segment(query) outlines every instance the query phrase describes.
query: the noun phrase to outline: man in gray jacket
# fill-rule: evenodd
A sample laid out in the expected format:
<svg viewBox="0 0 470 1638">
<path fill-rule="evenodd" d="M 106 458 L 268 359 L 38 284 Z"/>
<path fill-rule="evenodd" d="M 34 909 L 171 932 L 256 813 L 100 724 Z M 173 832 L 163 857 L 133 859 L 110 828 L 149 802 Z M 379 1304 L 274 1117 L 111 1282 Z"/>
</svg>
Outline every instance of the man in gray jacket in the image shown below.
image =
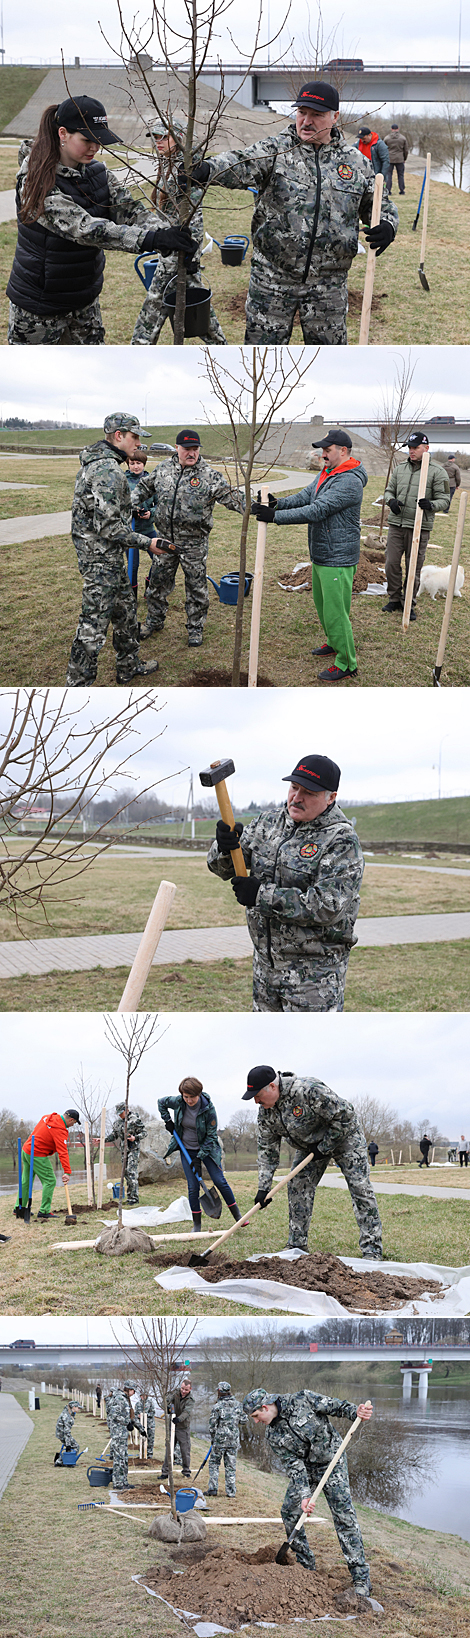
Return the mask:
<svg viewBox="0 0 470 1638">
<path fill-rule="evenodd" d="M 409 151 L 406 137 L 400 130 L 398 124 L 393 122 L 389 133 L 387 133 L 384 139 L 388 149 L 389 165 L 386 181 L 387 192 L 392 193 L 393 169 L 396 169 L 399 191 L 400 195 L 405 195 L 405 164 Z"/>
<path fill-rule="evenodd" d="M 385 490 L 385 498 L 393 518 L 389 525 L 385 558 L 388 598 L 382 612 L 402 612 L 409 566 L 417 503 L 423 513 L 423 517 L 411 606 L 410 621 L 417 619 L 416 602 L 422 568 L 435 514 L 439 511 L 446 513 L 450 505 L 450 490 L 449 479 L 444 468 L 439 462 L 430 459 L 425 497 L 418 501 L 421 461 L 430 441 L 423 431 L 417 431 L 408 438 L 408 460 L 398 465 L 392 474 Z M 405 560 L 405 580 L 402 590 L 402 558 L 404 554 Z"/>
<path fill-rule="evenodd" d="M 353 579 L 360 552 L 360 518 L 363 490 L 368 481 L 367 473 L 361 462 L 351 456 L 352 442 L 348 432 L 335 427 L 311 447 L 323 450 L 323 469 L 316 479 L 297 494 L 289 497 L 269 496 L 269 505 L 253 502 L 252 510 L 260 521 L 273 521 L 278 525 L 308 523 L 308 550 L 312 561 L 312 589 L 314 602 L 326 640 L 312 651 L 314 655 L 334 657 L 333 663 L 319 673 L 319 680 L 328 683 L 343 681 L 345 677 L 357 677 L 357 661 L 350 615 Z"/>
</svg>

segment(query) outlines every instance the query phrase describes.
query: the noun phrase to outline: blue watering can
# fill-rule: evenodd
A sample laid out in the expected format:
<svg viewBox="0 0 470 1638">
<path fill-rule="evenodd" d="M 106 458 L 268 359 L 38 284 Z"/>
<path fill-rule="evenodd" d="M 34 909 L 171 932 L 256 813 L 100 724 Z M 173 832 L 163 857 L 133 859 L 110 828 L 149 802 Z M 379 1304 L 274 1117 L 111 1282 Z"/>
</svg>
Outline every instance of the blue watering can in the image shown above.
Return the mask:
<svg viewBox="0 0 470 1638">
<path fill-rule="evenodd" d="M 113 1200 L 119 1201 L 120 1195 L 120 1190 L 121 1186 L 119 1182 L 113 1184 L 112 1189 L 112 1196 Z M 125 1186 L 123 1183 L 122 1190 L 122 1199 L 124 1203 L 126 1197 L 125 1190 Z"/>
<path fill-rule="evenodd" d="M 67 1451 L 63 1442 L 59 1453 L 54 1459 L 54 1466 L 74 1467 L 77 1463 L 81 1455 L 87 1452 L 88 1446 L 85 1450 L 79 1451 L 71 1450 Z"/>
<path fill-rule="evenodd" d="M 190 1486 L 176 1490 L 175 1495 L 175 1502 L 177 1510 L 180 1514 L 187 1512 L 193 1509 L 198 1498 L 198 1489 Z M 160 1485 L 160 1492 L 170 1497 L 170 1492 L 165 1490 L 163 1485 Z"/>
<path fill-rule="evenodd" d="M 214 238 L 214 243 L 216 243 L 221 251 L 221 259 L 223 264 L 232 266 L 239 265 L 244 261 L 249 244 L 249 237 L 246 235 L 227 235 L 222 244 Z"/>
<path fill-rule="evenodd" d="M 155 270 L 161 258 L 155 254 L 141 253 L 134 261 L 134 266 L 139 278 L 144 285 L 147 292 L 150 288 Z"/>
<path fill-rule="evenodd" d="M 211 576 L 207 576 L 217 593 L 221 603 L 235 606 L 238 600 L 239 572 L 237 571 L 220 576 L 222 577 L 219 586 Z M 245 578 L 244 596 L 247 597 L 249 594 L 253 577 L 252 573 L 246 573 Z"/>
</svg>

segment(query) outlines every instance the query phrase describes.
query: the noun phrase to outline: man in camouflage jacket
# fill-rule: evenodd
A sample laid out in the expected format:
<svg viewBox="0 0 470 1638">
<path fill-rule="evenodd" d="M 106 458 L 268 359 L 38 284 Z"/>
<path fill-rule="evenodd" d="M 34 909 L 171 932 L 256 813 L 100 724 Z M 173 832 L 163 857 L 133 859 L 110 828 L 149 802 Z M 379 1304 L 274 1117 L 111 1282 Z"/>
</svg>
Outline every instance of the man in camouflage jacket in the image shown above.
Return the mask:
<svg viewBox="0 0 470 1638">
<path fill-rule="evenodd" d="M 194 168 L 194 180 L 230 189 L 257 188 L 258 194 L 252 224 L 253 251 L 246 313 L 245 343 L 281 344 L 289 341 L 297 309 L 305 343 L 346 345 L 347 273 L 358 250 L 359 221 L 367 225 L 366 239 L 380 255 L 394 239 L 398 224 L 398 213 L 385 192 L 378 227 L 370 229 L 375 177 L 370 162 L 352 145 L 347 142 L 337 127 L 339 99 L 334 87 L 319 81 L 302 86 L 296 101 L 296 120 L 285 131 L 265 137 L 245 150 L 224 152 Z"/>
<path fill-rule="evenodd" d="M 343 1011 L 346 974 L 350 951 L 357 939 L 354 933 L 364 861 L 357 834 L 335 801 L 341 771 L 336 764 L 322 755 L 302 757 L 286 782 L 291 783 L 286 803 L 279 812 L 265 812 L 244 827 L 238 822 L 233 831 L 219 819 L 207 860 L 209 869 L 230 882 L 238 902 L 246 907 L 248 929 L 254 945 L 253 970 L 253 1011 Z M 250 877 L 236 877 L 230 851 L 240 845 Z"/>
<path fill-rule="evenodd" d="M 125 1172 L 125 1178 L 127 1186 L 127 1202 L 129 1206 L 139 1204 L 138 1176 L 140 1149 L 141 1143 L 147 1132 L 147 1127 L 139 1114 L 135 1110 L 129 1109 L 127 1116 L 127 1154 Z M 111 1133 L 106 1138 L 106 1142 L 119 1143 L 122 1160 L 124 1156 L 126 1134 L 125 1125 L 125 1103 L 119 1103 L 116 1108 L 118 1118 L 114 1123 Z"/>
<path fill-rule="evenodd" d="M 184 1372 L 181 1377 L 180 1384 L 169 1393 L 167 1400 L 167 1410 L 175 1425 L 175 1436 L 174 1449 L 178 1442 L 181 1450 L 183 1468 L 183 1477 L 188 1479 L 191 1475 L 191 1451 L 190 1428 L 191 1413 L 194 1408 L 195 1402 L 191 1392 L 191 1378 L 189 1372 Z M 167 1442 L 165 1452 L 165 1456 L 162 1466 L 162 1478 L 167 1478 L 169 1469 L 169 1446 Z"/>
<path fill-rule="evenodd" d="M 75 1414 L 70 1401 L 63 1409 L 57 1420 L 55 1431 L 56 1438 L 61 1440 L 65 1447 L 65 1451 L 79 1451 L 79 1444 L 73 1435 L 73 1431 Z"/>
<path fill-rule="evenodd" d="M 157 118 L 152 125 L 149 133 L 155 145 L 159 161 L 159 175 L 155 192 L 157 196 L 157 207 L 163 211 L 168 222 L 180 225 L 179 205 L 181 194 L 177 171 L 185 141 L 186 128 L 180 120 L 171 120 L 171 131 L 164 121 Z M 131 345 L 156 345 L 167 315 L 164 309 L 164 291 L 169 282 L 175 279 L 178 271 L 178 258 L 176 254 L 164 258 L 158 254 L 152 281 L 135 325 Z M 193 253 L 191 265 L 193 274 L 199 277 L 204 233 L 203 215 L 201 205 L 201 189 L 190 188 L 191 205 L 196 207 L 190 221 L 191 236 L 197 247 Z M 209 319 L 209 327 L 206 340 L 213 345 L 226 345 L 226 340 L 211 301 Z"/>
<path fill-rule="evenodd" d="M 162 629 L 166 618 L 169 595 L 173 588 L 178 565 L 182 566 L 185 582 L 185 602 L 189 646 L 200 647 L 209 604 L 209 597 L 206 571 L 210 532 L 213 526 L 213 507 L 216 502 L 230 510 L 243 514 L 245 507 L 245 490 L 233 490 L 225 477 L 205 461 L 200 452 L 200 437 L 193 429 L 183 429 L 177 436 L 175 454 L 155 467 L 153 471 L 144 473 L 133 493 L 132 508 L 135 515 L 151 507 L 159 532 L 174 541 L 175 552 L 153 560 L 147 596 L 147 621 L 141 632 L 141 640 Z"/>
<path fill-rule="evenodd" d="M 284 1072 L 276 1074 L 272 1066 L 260 1065 L 250 1071 L 242 1101 L 254 1100 L 258 1106 L 258 1190 L 255 1201 L 263 1208 L 279 1161 L 281 1144 L 285 1139 L 295 1151 L 292 1166 L 299 1164 L 306 1154 L 313 1152 L 313 1159 L 287 1186 L 289 1210 L 289 1246 L 306 1251 L 316 1188 L 332 1158 L 346 1179 L 359 1229 L 359 1244 L 363 1257 L 380 1260 L 382 1256 L 382 1229 L 375 1196 L 370 1180 L 366 1138 L 353 1105 L 337 1095 L 321 1081 Z"/>
<path fill-rule="evenodd" d="M 155 1406 L 154 1401 L 150 1393 L 146 1390 L 142 1389 L 138 1400 L 136 1406 L 137 1415 L 142 1418 L 146 1417 L 147 1437 L 146 1454 L 148 1458 L 153 1457 L 155 1432 Z"/>
<path fill-rule="evenodd" d="M 218 1399 L 211 1412 L 209 1423 L 209 1429 L 212 1447 L 209 1463 L 209 1481 L 208 1496 L 217 1496 L 220 1461 L 224 1460 L 225 1480 L 225 1492 L 228 1497 L 234 1497 L 236 1493 L 236 1458 L 240 1443 L 240 1425 L 247 1422 L 242 1405 L 232 1393 L 230 1382 L 220 1381 L 218 1385 Z"/>
<path fill-rule="evenodd" d="M 289 1483 L 281 1509 L 281 1513 L 287 1536 L 291 1533 L 308 1500 L 341 1443 L 341 1438 L 329 1420 L 331 1416 L 368 1421 L 373 1412 L 370 1404 L 355 1405 L 347 1401 L 323 1396 L 307 1390 L 291 1395 L 270 1396 L 260 1387 L 251 1391 L 243 1400 L 243 1410 L 256 1422 L 266 1426 L 266 1437 L 273 1457 L 289 1474 Z M 335 1530 L 357 1594 L 370 1597 L 370 1576 L 360 1529 L 351 1497 L 346 1456 L 342 1455 L 325 1486 L 323 1493 L 331 1511 Z M 303 1527 L 296 1534 L 292 1547 L 298 1562 L 307 1568 L 315 1570 L 315 1559 Z"/>
<path fill-rule="evenodd" d="M 119 1490 L 128 1488 L 128 1435 L 134 1425 L 139 1428 L 135 1420 L 131 1399 L 136 1390 L 135 1385 L 126 1379 L 122 1389 L 114 1389 L 107 1407 L 107 1418 L 108 1426 L 111 1436 L 111 1453 L 113 1461 L 113 1488 Z"/>
<path fill-rule="evenodd" d="M 72 645 L 66 680 L 68 686 L 81 687 L 94 683 L 97 675 L 98 658 L 106 639 L 109 623 L 113 624 L 113 644 L 117 657 L 116 679 L 118 683 L 130 683 L 134 677 L 150 674 L 158 670 L 158 661 L 144 666 L 139 657 L 139 632 L 134 595 L 128 577 L 124 550 L 135 546 L 152 554 L 161 547 L 159 541 L 133 531 L 131 495 L 127 481 L 127 459 L 139 445 L 141 429 L 137 418 L 122 411 L 105 417 L 104 438 L 81 452 L 81 470 L 77 477 L 72 508 L 72 536 L 83 581 L 82 608 Z"/>
</svg>

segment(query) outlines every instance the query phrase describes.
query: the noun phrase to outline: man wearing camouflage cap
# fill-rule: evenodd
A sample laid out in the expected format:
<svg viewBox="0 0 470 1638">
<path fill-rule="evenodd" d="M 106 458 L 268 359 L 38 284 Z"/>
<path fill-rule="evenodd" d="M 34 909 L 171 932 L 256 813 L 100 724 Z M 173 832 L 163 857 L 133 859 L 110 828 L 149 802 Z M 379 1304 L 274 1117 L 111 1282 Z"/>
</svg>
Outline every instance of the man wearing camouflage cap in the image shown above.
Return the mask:
<svg viewBox="0 0 470 1638">
<path fill-rule="evenodd" d="M 191 1413 L 195 1403 L 191 1390 L 191 1374 L 185 1370 L 181 1376 L 179 1383 L 167 1396 L 167 1411 L 170 1416 L 175 1428 L 175 1447 L 178 1442 L 181 1450 L 183 1468 L 183 1478 L 191 1478 L 191 1450 L 190 1427 Z M 163 1478 L 168 1478 L 170 1450 L 169 1442 L 167 1441 L 161 1476 Z"/>
<path fill-rule="evenodd" d="M 218 1492 L 219 1465 L 223 1458 L 225 1477 L 225 1495 L 233 1498 L 236 1494 L 236 1459 L 240 1444 L 240 1426 L 248 1421 L 241 1403 L 232 1393 L 230 1382 L 223 1380 L 218 1383 L 218 1399 L 211 1412 L 209 1423 L 209 1429 L 212 1447 L 209 1463 L 209 1486 L 206 1496 L 216 1496 Z"/>
<path fill-rule="evenodd" d="M 73 1435 L 73 1430 L 76 1410 L 79 1408 L 73 1401 L 69 1401 L 64 1407 L 57 1420 L 55 1431 L 56 1438 L 59 1439 L 64 1446 L 66 1452 L 75 1451 L 79 1451 L 80 1447 L 78 1442 Z M 57 1459 L 56 1465 L 60 1465 Z"/>
<path fill-rule="evenodd" d="M 141 1143 L 147 1132 L 147 1128 L 143 1120 L 136 1110 L 128 1109 L 126 1122 L 126 1104 L 122 1102 L 116 1105 L 116 1117 L 111 1132 L 106 1138 L 106 1143 L 119 1143 L 122 1162 L 127 1141 L 127 1155 L 124 1175 L 127 1186 L 127 1202 L 129 1206 L 139 1204 L 138 1174 Z"/>
<path fill-rule="evenodd" d="M 300 1174 L 287 1185 L 289 1213 L 289 1247 L 306 1251 L 316 1189 L 330 1160 L 334 1160 L 346 1179 L 359 1231 L 359 1244 L 363 1257 L 379 1261 L 382 1256 L 382 1228 L 376 1200 L 370 1180 L 366 1137 L 353 1105 L 333 1092 L 326 1084 L 312 1077 L 298 1076 L 288 1072 L 276 1072 L 271 1065 L 256 1065 L 248 1074 L 247 1087 L 241 1101 L 254 1100 L 258 1107 L 258 1190 L 255 1200 L 263 1209 L 271 1203 L 266 1200 L 279 1160 L 282 1140 L 295 1150 L 293 1166 L 297 1166 L 307 1154 L 312 1153 L 313 1158 Z"/>
<path fill-rule="evenodd" d="M 210 532 L 213 526 L 213 508 L 215 503 L 242 514 L 245 508 L 245 490 L 233 489 L 224 475 L 203 459 L 199 434 L 195 429 L 183 428 L 177 435 L 175 453 L 157 465 L 152 472 L 144 472 L 134 491 L 131 505 L 138 525 L 138 512 L 152 510 L 161 535 L 170 535 L 175 547 L 175 552 L 152 562 L 147 598 L 147 619 L 141 633 L 142 640 L 163 629 L 168 609 L 169 596 L 174 586 L 178 565 L 182 567 L 185 583 L 185 604 L 189 647 L 201 646 L 209 604 L 207 565 Z"/>
<path fill-rule="evenodd" d="M 178 206 L 182 194 L 178 180 L 178 170 L 185 144 L 186 128 L 180 119 L 170 118 L 168 123 L 159 118 L 155 120 L 148 133 L 154 144 L 159 162 L 157 178 L 151 200 L 165 215 L 166 219 L 177 227 L 181 226 Z M 164 309 L 164 292 L 168 282 L 177 277 L 178 259 L 176 255 L 163 257 L 158 255 L 151 285 L 137 319 L 132 338 L 131 345 L 156 345 L 167 315 Z M 192 186 L 190 190 L 191 206 L 196 208 L 189 224 L 191 235 L 196 247 L 191 259 L 191 272 L 199 277 L 204 231 L 200 189 Z M 226 345 L 226 340 L 211 301 L 208 332 L 204 340 L 213 345 Z"/>
<path fill-rule="evenodd" d="M 145 1437 L 145 1429 L 136 1421 L 131 1401 L 132 1397 L 136 1390 L 136 1384 L 128 1379 L 124 1381 L 122 1389 L 115 1388 L 107 1405 L 107 1420 L 111 1438 L 111 1452 L 113 1460 L 113 1489 L 118 1490 L 134 1488 L 128 1484 L 128 1434 L 135 1429 Z"/>
<path fill-rule="evenodd" d="M 259 1388 L 251 1391 L 243 1400 L 243 1408 L 253 1421 L 266 1427 L 266 1438 L 273 1457 L 289 1474 L 289 1484 L 280 1511 L 288 1537 L 302 1512 L 314 1511 L 309 1505 L 309 1499 L 341 1443 L 341 1437 L 329 1420 L 330 1416 L 368 1421 L 373 1413 L 371 1404 L 355 1405 L 347 1401 L 328 1397 L 306 1390 L 295 1394 L 274 1396 Z M 343 1454 L 323 1489 L 331 1512 L 336 1533 L 357 1594 L 366 1597 L 370 1596 L 370 1576 L 361 1533 L 350 1493 L 347 1459 Z M 315 1558 L 303 1526 L 296 1534 L 292 1547 L 298 1562 L 308 1569 L 315 1570 Z"/>
<path fill-rule="evenodd" d="M 239 903 L 246 907 L 248 929 L 254 945 L 253 968 L 253 1011 L 343 1011 L 347 968 L 351 947 L 358 941 L 353 930 L 359 907 L 359 889 L 365 864 L 356 832 L 335 801 L 341 773 L 337 764 L 322 755 L 307 755 L 299 760 L 290 776 L 283 776 L 289 787 L 286 803 L 279 812 L 267 811 L 244 826 L 238 821 L 233 830 L 220 819 L 207 861 L 209 869 L 230 883 Z M 230 851 L 240 845 L 250 876 L 236 876 Z"/>
<path fill-rule="evenodd" d="M 378 226 L 370 228 L 375 179 L 370 161 L 345 139 L 339 128 L 339 97 L 335 87 L 321 80 L 303 84 L 295 101 L 295 122 L 275 135 L 268 135 L 245 150 L 223 152 L 194 167 L 193 180 L 230 189 L 257 188 L 252 228 L 253 251 L 246 314 L 245 343 L 283 344 L 289 342 L 297 310 L 305 343 L 341 345 L 347 344 L 346 317 L 348 308 L 347 273 L 358 251 L 359 221 L 367 224 L 366 241 L 380 255 L 395 238 L 399 214 L 385 191 Z"/>
<path fill-rule="evenodd" d="M 77 553 L 79 570 L 83 577 L 82 609 L 72 646 L 67 675 L 67 686 L 83 687 L 96 680 L 99 653 L 104 645 L 109 625 L 113 624 L 113 644 L 117 657 L 116 681 L 121 685 L 158 671 L 158 661 L 144 665 L 139 658 L 139 633 L 135 602 L 127 571 L 124 549 L 136 546 L 153 556 L 171 544 L 132 531 L 131 495 L 127 481 L 127 461 L 139 446 L 142 429 L 137 418 L 127 412 L 117 412 L 106 417 L 104 424 L 104 437 L 81 452 L 81 470 L 77 477 L 72 508 L 72 537 Z"/>
</svg>

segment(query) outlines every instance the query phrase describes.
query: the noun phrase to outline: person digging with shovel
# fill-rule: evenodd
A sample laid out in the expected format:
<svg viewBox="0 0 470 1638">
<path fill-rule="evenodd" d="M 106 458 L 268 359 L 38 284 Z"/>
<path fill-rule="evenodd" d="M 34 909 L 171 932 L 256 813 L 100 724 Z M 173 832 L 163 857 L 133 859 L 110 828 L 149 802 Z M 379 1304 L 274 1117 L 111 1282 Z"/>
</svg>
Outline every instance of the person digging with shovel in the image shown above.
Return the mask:
<svg viewBox="0 0 470 1638">
<path fill-rule="evenodd" d="M 38 1222 L 47 1222 L 53 1214 L 51 1210 L 52 1199 L 57 1180 L 50 1157 L 54 1154 L 58 1155 L 64 1173 L 68 1178 L 72 1175 L 67 1143 L 67 1131 L 75 1125 L 80 1126 L 80 1113 L 76 1110 L 68 1108 L 62 1116 L 54 1112 L 41 1118 L 24 1144 L 22 1150 L 22 1201 L 28 1201 L 31 1147 L 32 1140 L 34 1136 L 33 1174 L 38 1176 L 42 1185 L 41 1207 L 37 1214 Z"/>
<path fill-rule="evenodd" d="M 201 1213 L 200 1198 L 201 1180 L 197 1175 L 203 1161 L 213 1183 L 220 1192 L 236 1222 L 240 1221 L 242 1216 L 231 1188 L 221 1168 L 222 1151 L 217 1134 L 217 1114 L 211 1099 L 204 1093 L 202 1084 L 196 1077 L 187 1077 L 179 1084 L 179 1096 L 167 1097 L 158 1100 L 158 1110 L 171 1139 L 164 1158 L 168 1159 L 175 1150 L 180 1148 L 181 1161 L 188 1185 L 188 1194 L 193 1220 L 194 1233 L 201 1232 Z M 212 1198 L 216 1191 L 207 1191 Z M 186 1155 L 180 1146 L 183 1142 Z"/>
<path fill-rule="evenodd" d="M 374 1412 L 370 1403 L 357 1406 L 347 1401 L 328 1397 L 305 1390 L 292 1395 L 271 1396 L 263 1388 L 254 1388 L 243 1400 L 243 1410 L 254 1422 L 265 1426 L 267 1439 L 272 1455 L 289 1476 L 289 1484 L 280 1510 L 288 1538 L 301 1515 L 313 1511 L 312 1494 L 341 1444 L 340 1436 L 329 1420 L 330 1416 L 368 1421 Z M 363 1540 L 351 1497 L 347 1461 L 344 1454 L 338 1461 L 324 1488 L 337 1536 L 358 1597 L 369 1598 L 371 1593 L 369 1566 L 366 1561 Z M 315 1570 L 315 1558 L 302 1525 L 292 1541 L 292 1549 L 299 1563 L 306 1568 Z M 286 1561 L 284 1544 L 280 1562 Z"/>
</svg>

